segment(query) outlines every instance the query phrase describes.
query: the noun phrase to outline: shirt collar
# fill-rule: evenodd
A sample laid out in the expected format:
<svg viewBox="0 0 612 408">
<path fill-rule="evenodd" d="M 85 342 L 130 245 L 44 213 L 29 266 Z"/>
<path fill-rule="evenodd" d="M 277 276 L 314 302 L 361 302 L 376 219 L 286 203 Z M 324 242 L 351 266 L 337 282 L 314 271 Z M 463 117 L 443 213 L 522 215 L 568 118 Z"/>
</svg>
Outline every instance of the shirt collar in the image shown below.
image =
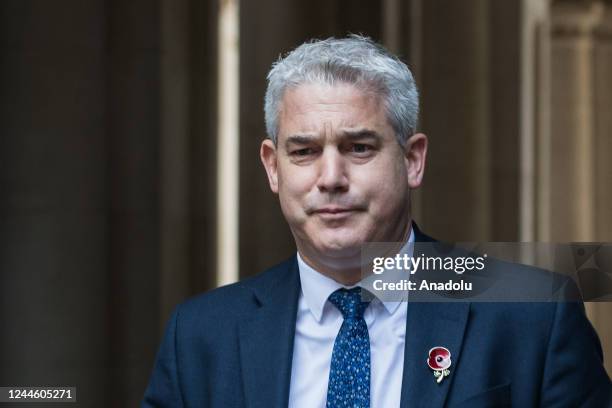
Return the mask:
<svg viewBox="0 0 612 408">
<path fill-rule="evenodd" d="M 358 286 L 366 286 L 362 281 L 352 286 L 346 286 L 318 272 L 306 263 L 298 252 L 297 257 L 302 293 L 306 304 L 315 318 L 317 322 L 320 322 L 326 302 L 332 293 L 341 288 L 345 288 L 349 289 Z M 401 302 L 395 301 L 383 301 L 377 297 L 375 300 L 383 304 L 389 314 L 393 314 L 397 309 Z M 412 252 L 415 239 L 414 229 L 411 227 L 409 238 L 402 251 L 407 250 Z M 412 257 L 412 253 L 408 254 Z M 377 292 L 373 294 L 377 296 Z"/>
</svg>

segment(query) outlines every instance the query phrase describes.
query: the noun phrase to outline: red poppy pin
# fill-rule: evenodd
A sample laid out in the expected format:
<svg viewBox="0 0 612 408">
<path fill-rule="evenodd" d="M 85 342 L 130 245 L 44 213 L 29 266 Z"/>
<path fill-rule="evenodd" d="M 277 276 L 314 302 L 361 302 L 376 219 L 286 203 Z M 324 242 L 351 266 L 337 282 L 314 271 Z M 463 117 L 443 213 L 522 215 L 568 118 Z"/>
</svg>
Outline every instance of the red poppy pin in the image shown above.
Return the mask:
<svg viewBox="0 0 612 408">
<path fill-rule="evenodd" d="M 433 373 L 437 383 L 441 383 L 444 378 L 450 374 L 451 358 L 451 354 L 449 350 L 444 347 L 435 347 L 429 350 L 429 356 L 427 362 L 428 366 L 435 372 Z"/>
</svg>

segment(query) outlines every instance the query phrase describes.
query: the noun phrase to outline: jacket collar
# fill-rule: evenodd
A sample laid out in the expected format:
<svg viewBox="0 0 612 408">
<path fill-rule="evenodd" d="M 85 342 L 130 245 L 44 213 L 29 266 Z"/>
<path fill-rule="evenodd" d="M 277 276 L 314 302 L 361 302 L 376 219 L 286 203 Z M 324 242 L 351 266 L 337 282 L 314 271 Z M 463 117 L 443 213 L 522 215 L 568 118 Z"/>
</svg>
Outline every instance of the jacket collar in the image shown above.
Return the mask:
<svg viewBox="0 0 612 408">
<path fill-rule="evenodd" d="M 470 312 L 470 302 L 450 302 L 442 301 L 434 302 L 410 301 L 417 297 L 410 297 L 407 315 L 401 400 L 400 407 L 405 408 L 418 406 L 437 407 L 443 407 L 452 384 L 461 354 L 463 340 Z M 431 369 L 427 365 L 429 350 L 439 346 L 447 348 L 451 353 L 451 360 L 450 375 L 438 384 Z M 413 225 L 418 249 L 418 243 L 430 243 L 438 241 L 424 234 L 413 221 Z M 427 251 L 427 244 L 423 249 Z"/>
<path fill-rule="evenodd" d="M 461 354 L 462 345 L 469 314 L 470 304 L 465 302 L 450 303 L 444 302 L 410 302 L 407 315 L 401 400 L 400 406 L 404 408 L 420 406 L 435 407 L 443 407 L 447 396 L 454 379 Z M 439 346 L 447 348 L 451 353 L 451 361 L 450 374 L 438 385 L 432 371 L 427 364 L 429 350 Z"/>
<path fill-rule="evenodd" d="M 295 327 L 300 285 L 295 255 L 294 257 L 254 279 L 245 281 L 244 285 L 251 288 L 258 306 L 253 314 L 243 321 L 239 328 L 239 350 L 242 368 L 242 377 L 247 405 L 254 408 L 287 407 L 288 403 Z"/>
</svg>

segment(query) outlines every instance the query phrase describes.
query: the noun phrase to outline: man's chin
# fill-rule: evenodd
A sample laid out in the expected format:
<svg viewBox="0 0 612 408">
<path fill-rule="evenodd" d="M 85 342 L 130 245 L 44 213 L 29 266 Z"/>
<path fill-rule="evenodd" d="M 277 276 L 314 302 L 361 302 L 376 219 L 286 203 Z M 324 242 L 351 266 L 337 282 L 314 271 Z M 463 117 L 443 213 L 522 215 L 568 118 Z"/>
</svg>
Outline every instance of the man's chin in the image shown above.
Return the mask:
<svg viewBox="0 0 612 408">
<path fill-rule="evenodd" d="M 322 255 L 327 258 L 338 259 L 345 259 L 359 257 L 361 256 L 362 242 L 329 242 L 321 245 L 317 247 L 318 252 Z"/>
</svg>

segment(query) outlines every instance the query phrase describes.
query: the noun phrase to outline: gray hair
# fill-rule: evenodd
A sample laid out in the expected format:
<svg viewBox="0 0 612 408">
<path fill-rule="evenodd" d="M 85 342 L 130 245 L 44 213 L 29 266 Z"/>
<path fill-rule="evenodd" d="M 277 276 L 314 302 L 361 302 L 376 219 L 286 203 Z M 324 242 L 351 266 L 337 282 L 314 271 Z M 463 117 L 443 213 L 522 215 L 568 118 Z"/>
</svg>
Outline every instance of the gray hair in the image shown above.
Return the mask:
<svg viewBox="0 0 612 408">
<path fill-rule="evenodd" d="M 418 92 L 413 76 L 407 65 L 369 38 L 357 34 L 341 39 L 331 38 L 304 43 L 273 64 L 267 77 L 268 83 L 265 98 L 265 120 L 268 137 L 276 144 L 278 133 L 278 121 L 280 106 L 286 88 L 309 83 L 315 83 L 333 85 L 337 83 L 347 83 L 356 85 L 361 89 L 371 90 L 382 96 L 389 122 L 395 131 L 398 142 L 403 146 L 408 138 L 416 131 L 419 111 Z"/>
</svg>

